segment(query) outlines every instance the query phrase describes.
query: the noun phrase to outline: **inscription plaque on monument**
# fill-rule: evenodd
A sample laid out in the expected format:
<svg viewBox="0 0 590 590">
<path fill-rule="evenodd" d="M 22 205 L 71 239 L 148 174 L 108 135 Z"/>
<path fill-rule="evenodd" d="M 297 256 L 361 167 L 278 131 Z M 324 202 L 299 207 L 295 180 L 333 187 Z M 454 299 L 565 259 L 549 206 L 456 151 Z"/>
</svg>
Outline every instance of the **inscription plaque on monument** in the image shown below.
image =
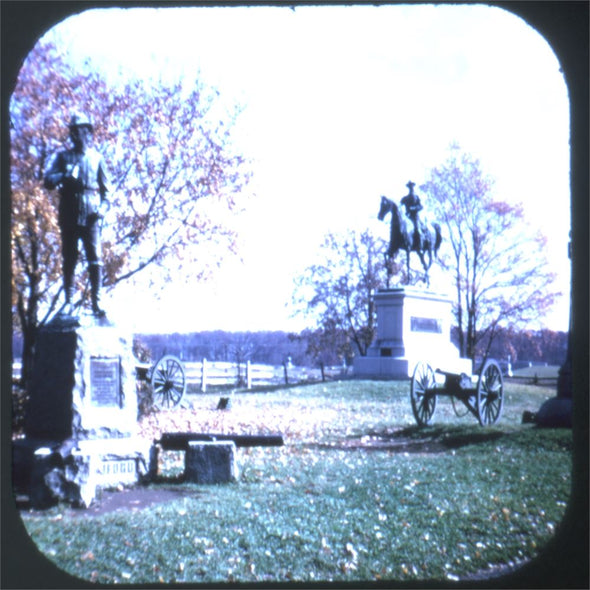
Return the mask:
<svg viewBox="0 0 590 590">
<path fill-rule="evenodd" d="M 134 459 L 122 459 L 120 460 L 103 460 L 97 474 L 103 484 L 127 482 L 132 483 L 136 480 L 136 463 Z"/>
<path fill-rule="evenodd" d="M 411 319 L 411 331 L 414 332 L 442 333 L 442 324 L 441 320 L 433 318 L 419 317 L 414 317 L 414 315 Z"/>
<path fill-rule="evenodd" d="M 117 406 L 121 407 L 120 382 L 119 360 L 118 356 L 113 358 L 90 358 L 90 386 L 91 394 L 90 396 L 92 403 L 98 406 Z"/>
</svg>

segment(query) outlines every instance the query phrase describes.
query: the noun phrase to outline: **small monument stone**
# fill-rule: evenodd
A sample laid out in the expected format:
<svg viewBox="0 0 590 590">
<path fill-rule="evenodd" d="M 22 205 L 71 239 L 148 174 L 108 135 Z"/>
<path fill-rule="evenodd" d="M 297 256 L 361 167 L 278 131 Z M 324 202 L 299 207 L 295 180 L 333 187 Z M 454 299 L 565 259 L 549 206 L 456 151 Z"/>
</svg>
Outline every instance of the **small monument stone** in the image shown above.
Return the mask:
<svg viewBox="0 0 590 590">
<path fill-rule="evenodd" d="M 201 484 L 218 484 L 236 481 L 238 477 L 238 470 L 236 458 L 236 444 L 232 441 L 190 441 L 185 454 L 185 480 L 191 482 Z"/>
<path fill-rule="evenodd" d="M 559 428 L 572 428 L 574 423 L 573 408 L 574 410 L 572 371 L 572 337 L 573 331 L 572 300 L 570 295 L 570 310 L 568 336 L 566 358 L 558 373 L 558 379 L 556 396 L 547 400 L 543 403 L 535 417 L 537 425 L 542 427 Z M 568 256 L 571 261 L 571 240 L 568 249 Z"/>
</svg>

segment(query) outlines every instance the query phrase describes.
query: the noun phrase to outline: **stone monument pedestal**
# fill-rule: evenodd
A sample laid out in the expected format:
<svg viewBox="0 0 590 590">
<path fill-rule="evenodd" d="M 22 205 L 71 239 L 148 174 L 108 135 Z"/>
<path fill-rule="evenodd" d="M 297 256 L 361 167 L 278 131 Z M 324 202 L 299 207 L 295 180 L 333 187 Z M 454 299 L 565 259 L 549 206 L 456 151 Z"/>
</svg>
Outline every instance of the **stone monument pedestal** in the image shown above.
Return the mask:
<svg viewBox="0 0 590 590">
<path fill-rule="evenodd" d="M 374 296 L 377 318 L 377 335 L 365 357 L 356 357 L 354 361 L 354 375 L 358 377 L 386 379 L 406 379 L 412 376 L 416 364 L 421 361 L 427 362 L 434 368 L 456 373 L 472 374 L 472 363 L 470 359 L 461 358 L 457 347 L 451 343 L 450 335 L 452 312 L 452 302 L 449 297 L 433 292 L 410 287 L 402 287 L 381 290 Z"/>
<path fill-rule="evenodd" d="M 132 352 L 132 339 L 107 321 L 89 316 L 78 318 L 57 315 L 39 331 L 29 390 L 29 400 L 25 423 L 25 438 L 13 442 L 13 473 L 15 486 L 27 491 L 33 504 L 41 505 L 64 499 L 80 506 L 89 506 L 99 489 L 136 483 L 147 470 L 151 443 L 137 437 L 137 419 L 138 411 L 136 387 L 135 362 Z"/>
</svg>

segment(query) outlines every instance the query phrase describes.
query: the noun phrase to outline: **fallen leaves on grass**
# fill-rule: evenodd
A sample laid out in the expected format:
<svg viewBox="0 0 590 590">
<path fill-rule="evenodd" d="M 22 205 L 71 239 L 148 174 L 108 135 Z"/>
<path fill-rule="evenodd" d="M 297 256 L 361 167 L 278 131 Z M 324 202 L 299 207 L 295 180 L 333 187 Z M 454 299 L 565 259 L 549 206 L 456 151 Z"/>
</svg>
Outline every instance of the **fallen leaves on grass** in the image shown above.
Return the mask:
<svg viewBox="0 0 590 590">
<path fill-rule="evenodd" d="M 145 547 L 145 556 L 120 552 L 106 556 L 119 529 L 100 532 L 108 541 L 92 547 L 96 554 L 86 551 L 88 538 L 74 550 L 64 540 L 56 544 L 54 532 L 68 525 L 59 515 L 53 517 L 46 545 L 50 556 L 74 554 L 77 569 L 94 581 L 159 582 L 177 580 L 220 582 L 339 580 L 432 577 L 452 580 L 512 558 L 526 558 L 552 533 L 566 504 L 551 494 L 548 502 L 538 499 L 539 489 L 526 485 L 518 500 L 513 499 L 513 488 L 526 480 L 535 481 L 532 465 L 525 462 L 515 468 L 494 451 L 496 442 L 487 452 L 474 446 L 475 459 L 461 451 L 426 457 L 381 448 L 369 453 L 356 443 L 371 445 L 379 438 L 391 437 L 407 421 L 396 412 L 394 420 L 370 399 L 362 404 L 374 404 L 369 411 L 358 402 L 356 390 L 348 402 L 311 395 L 298 398 L 294 389 L 280 396 L 242 394 L 233 397 L 231 411 L 216 411 L 217 395 L 192 396 L 191 407 L 153 413 L 140 421 L 140 436 L 156 440 L 165 432 L 248 434 L 282 434 L 287 444 L 280 448 L 241 448 L 240 485 L 204 489 L 194 510 L 194 488 L 187 486 L 187 498 L 167 509 L 165 505 L 145 511 L 155 517 L 134 546 Z M 182 467 L 184 452 L 161 452 L 159 460 Z M 414 440 L 426 440 L 433 429 L 414 434 Z M 134 512 L 129 518 L 138 529 L 145 525 Z M 28 516 L 29 526 L 38 526 L 38 516 Z M 117 547 L 131 545 L 124 539 Z"/>
<path fill-rule="evenodd" d="M 326 403 L 319 399 L 299 399 L 291 392 L 288 403 L 274 401 L 270 398 L 256 398 L 247 394 L 233 397 L 231 410 L 222 412 L 215 408 L 219 397 L 214 394 L 205 394 L 197 396 L 192 400 L 192 407 L 184 409 L 180 408 L 152 413 L 142 418 L 140 422 L 140 433 L 147 439 L 158 440 L 164 432 L 182 432 L 240 434 L 282 434 L 285 438 L 313 442 L 317 442 L 333 435 L 355 436 L 356 428 L 350 426 L 359 424 L 359 416 L 349 404 Z"/>
</svg>

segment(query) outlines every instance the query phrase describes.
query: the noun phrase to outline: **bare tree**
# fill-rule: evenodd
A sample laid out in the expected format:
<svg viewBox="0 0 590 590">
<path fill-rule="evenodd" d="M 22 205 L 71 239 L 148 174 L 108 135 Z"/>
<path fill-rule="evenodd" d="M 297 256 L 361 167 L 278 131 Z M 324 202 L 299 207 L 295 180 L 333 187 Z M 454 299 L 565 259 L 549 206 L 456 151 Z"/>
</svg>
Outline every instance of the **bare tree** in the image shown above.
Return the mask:
<svg viewBox="0 0 590 590">
<path fill-rule="evenodd" d="M 452 145 L 448 160 L 439 167 L 431 170 L 429 179 L 421 188 L 435 206 L 439 221 L 446 230 L 445 239 L 451 250 L 441 257 L 442 264 L 452 277 L 455 290 L 455 311 L 461 355 L 474 359 L 477 354 L 486 357 L 499 327 L 512 328 L 526 327 L 546 313 L 559 295 L 553 288 L 554 275 L 548 271 L 545 251 L 546 241 L 543 235 L 528 226 L 521 204 L 515 205 L 496 199 L 493 194 L 493 181 L 483 173 L 479 161 L 461 151 L 457 145 Z"/>
<path fill-rule="evenodd" d="M 385 286 L 386 273 L 384 269 L 386 245 L 384 240 L 374 237 L 368 229 L 362 232 L 350 231 L 342 235 L 327 234 L 321 247 L 321 262 L 311 266 L 297 279 L 293 300 L 300 313 L 314 317 L 317 323 L 317 328 L 323 333 L 322 344 L 326 345 L 330 339 L 338 349 L 338 355 L 349 357 L 357 353 L 364 357 L 374 337 L 376 317 L 373 296 L 377 289 Z"/>
<path fill-rule="evenodd" d="M 42 190 L 42 174 L 50 154 L 66 146 L 67 124 L 73 111 L 84 111 L 95 123 L 94 145 L 105 155 L 114 184 L 110 210 L 106 213 L 103 237 L 104 287 L 108 290 L 150 268 L 158 267 L 154 288 L 161 288 L 165 281 L 184 279 L 198 280 L 204 277 L 229 253 L 235 253 L 236 234 L 227 223 L 227 213 L 238 210 L 236 200 L 247 184 L 250 174 L 248 163 L 232 146 L 231 131 L 240 110 L 222 108 L 219 93 L 196 80 L 164 84 L 157 81 L 131 79 L 125 84 L 108 84 L 95 67 L 73 67 L 50 42 L 41 42 L 30 53 L 21 70 L 10 102 L 11 132 L 12 242 L 13 257 L 12 300 L 17 322 L 24 335 L 23 360 L 23 378 L 27 373 L 32 356 L 36 329 L 55 311 L 61 288 L 59 262 L 60 242 L 56 219 L 58 195 Z M 79 292 L 87 280 L 83 270 L 78 277 Z"/>
<path fill-rule="evenodd" d="M 237 364 L 237 386 L 245 385 L 246 374 L 242 375 L 242 365 L 245 365 L 257 353 L 258 345 L 253 334 L 248 332 L 243 332 L 239 333 L 234 333 L 226 337 L 228 353 L 231 360 Z"/>
</svg>

